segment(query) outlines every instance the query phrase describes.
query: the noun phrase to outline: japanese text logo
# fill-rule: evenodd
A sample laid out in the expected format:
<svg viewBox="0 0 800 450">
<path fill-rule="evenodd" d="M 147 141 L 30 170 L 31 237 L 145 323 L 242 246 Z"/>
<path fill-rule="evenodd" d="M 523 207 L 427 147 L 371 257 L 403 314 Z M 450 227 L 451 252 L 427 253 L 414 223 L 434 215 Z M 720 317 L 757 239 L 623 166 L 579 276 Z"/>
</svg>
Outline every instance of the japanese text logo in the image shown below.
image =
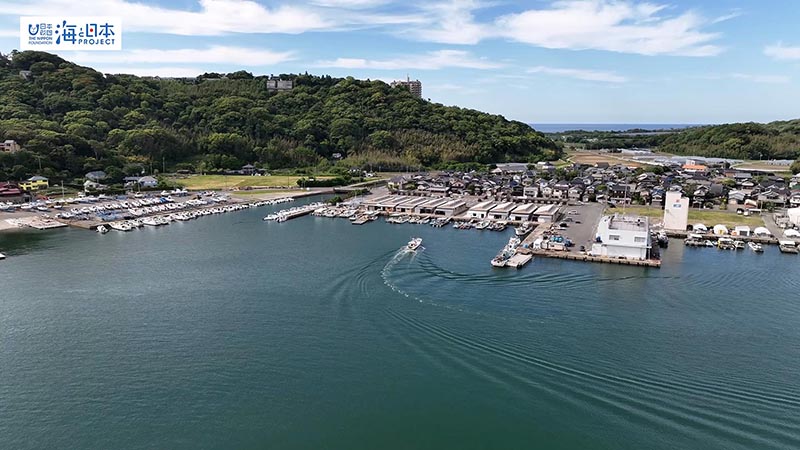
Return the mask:
<svg viewBox="0 0 800 450">
<path fill-rule="evenodd" d="M 28 50 L 122 50 L 122 27 L 120 18 L 110 17 L 20 17 L 20 49 Z"/>
</svg>

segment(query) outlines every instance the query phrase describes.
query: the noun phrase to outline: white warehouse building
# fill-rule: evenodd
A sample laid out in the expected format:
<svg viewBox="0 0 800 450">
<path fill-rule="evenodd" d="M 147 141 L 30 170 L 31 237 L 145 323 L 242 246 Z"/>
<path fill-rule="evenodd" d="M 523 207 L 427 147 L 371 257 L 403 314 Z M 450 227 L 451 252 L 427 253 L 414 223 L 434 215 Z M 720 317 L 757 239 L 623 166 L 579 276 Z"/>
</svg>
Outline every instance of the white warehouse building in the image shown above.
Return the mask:
<svg viewBox="0 0 800 450">
<path fill-rule="evenodd" d="M 638 260 L 650 259 L 651 239 L 648 217 L 616 215 L 604 216 L 599 223 L 596 236 L 596 242 L 592 245 L 591 256 L 601 256 L 613 258 L 622 258 Z"/>
</svg>

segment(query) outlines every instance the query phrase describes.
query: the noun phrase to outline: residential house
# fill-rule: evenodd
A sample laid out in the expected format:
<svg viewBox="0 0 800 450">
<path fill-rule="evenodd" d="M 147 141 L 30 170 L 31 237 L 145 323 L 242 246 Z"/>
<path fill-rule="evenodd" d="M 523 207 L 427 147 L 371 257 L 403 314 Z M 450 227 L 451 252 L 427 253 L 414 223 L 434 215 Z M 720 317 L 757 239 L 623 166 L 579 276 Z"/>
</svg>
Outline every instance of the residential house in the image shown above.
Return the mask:
<svg viewBox="0 0 800 450">
<path fill-rule="evenodd" d="M 583 184 L 576 184 L 569 188 L 568 193 L 568 199 L 577 201 L 581 199 L 584 193 L 585 189 Z"/>
<path fill-rule="evenodd" d="M 106 179 L 107 177 L 107 173 L 101 170 L 96 170 L 98 171 L 92 171 L 86 174 L 85 173 L 85 178 L 88 180 L 95 182 L 99 182 Z"/>
<path fill-rule="evenodd" d="M 19 144 L 16 141 L 8 139 L 10 140 L 5 140 L 0 148 L 4 152 L 9 152 L 11 153 L 19 151 L 21 148 Z"/>
<path fill-rule="evenodd" d="M 23 182 L 19 183 L 19 187 L 25 190 L 29 191 L 45 189 L 49 187 L 49 179 L 41 176 L 34 176 Z"/>
</svg>

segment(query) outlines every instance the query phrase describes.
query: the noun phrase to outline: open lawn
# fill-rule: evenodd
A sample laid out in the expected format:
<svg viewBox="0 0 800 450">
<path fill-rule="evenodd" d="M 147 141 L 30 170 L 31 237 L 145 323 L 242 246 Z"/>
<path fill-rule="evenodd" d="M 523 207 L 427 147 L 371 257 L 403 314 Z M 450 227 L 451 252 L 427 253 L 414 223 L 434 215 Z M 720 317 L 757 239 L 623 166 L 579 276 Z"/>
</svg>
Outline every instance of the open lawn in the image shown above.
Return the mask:
<svg viewBox="0 0 800 450">
<path fill-rule="evenodd" d="M 786 172 L 786 174 L 790 174 L 791 172 L 790 166 L 784 166 L 771 164 L 767 161 L 759 160 L 750 160 L 734 166 L 734 168 L 744 170 L 751 170 L 773 172 Z"/>
<path fill-rule="evenodd" d="M 736 213 L 718 210 L 706 210 L 690 209 L 689 214 L 689 224 L 702 223 L 709 227 L 719 224 L 725 225 L 730 228 L 739 225 L 754 227 L 764 226 L 764 220 L 759 216 L 749 216 L 737 215 Z M 663 219 L 664 211 L 658 207 L 636 206 L 628 206 L 624 208 L 626 214 L 640 215 L 656 219 L 652 222 L 659 222 Z M 615 209 L 607 209 L 606 213 L 622 212 L 622 206 L 619 206 Z"/>
<path fill-rule="evenodd" d="M 646 167 L 646 165 L 642 163 L 630 161 L 620 156 L 620 154 L 612 154 L 595 151 L 589 151 L 569 150 L 567 153 L 567 159 L 572 162 L 576 163 L 592 165 L 601 162 L 605 162 L 611 165 L 617 164 L 621 164 L 632 167 Z"/>
<path fill-rule="evenodd" d="M 283 176 L 279 175 L 265 176 L 219 175 L 194 175 L 186 177 L 178 178 L 173 178 L 173 180 L 189 190 L 215 190 L 252 187 L 282 187 L 297 188 L 297 180 L 303 177 L 298 176 Z M 328 176 L 317 176 L 316 179 L 328 179 L 334 177 Z"/>
</svg>

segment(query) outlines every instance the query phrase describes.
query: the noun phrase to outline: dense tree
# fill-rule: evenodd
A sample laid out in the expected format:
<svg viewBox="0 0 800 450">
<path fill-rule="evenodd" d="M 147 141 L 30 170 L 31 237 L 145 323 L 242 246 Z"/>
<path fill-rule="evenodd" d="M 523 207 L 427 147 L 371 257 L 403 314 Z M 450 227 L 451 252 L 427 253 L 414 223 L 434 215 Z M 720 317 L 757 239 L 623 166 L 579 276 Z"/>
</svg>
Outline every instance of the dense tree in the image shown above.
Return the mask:
<svg viewBox="0 0 800 450">
<path fill-rule="evenodd" d="M 560 157 L 560 146 L 527 125 L 477 111 L 440 105 L 415 98 L 407 90 L 393 89 L 383 82 L 304 75 L 279 75 L 294 82 L 294 89 L 287 92 L 269 91 L 266 78 L 242 71 L 227 74 L 207 73 L 195 79 L 167 79 L 104 74 L 68 62 L 53 54 L 13 51 L 10 58 L 0 55 L 0 140 L 15 139 L 25 150 L 12 157 L 0 157 L 0 179 L 15 178 L 48 169 L 58 177 L 81 177 L 87 167 L 102 169 L 114 167 L 127 174 L 165 167 L 175 169 L 180 163 L 193 165 L 197 170 L 209 171 L 239 168 L 243 163 L 254 162 L 271 169 L 315 165 L 337 153 L 346 156 L 344 164 L 391 168 L 516 160 L 535 161 Z M 32 70 L 29 80 L 19 76 L 19 70 Z"/>
</svg>

